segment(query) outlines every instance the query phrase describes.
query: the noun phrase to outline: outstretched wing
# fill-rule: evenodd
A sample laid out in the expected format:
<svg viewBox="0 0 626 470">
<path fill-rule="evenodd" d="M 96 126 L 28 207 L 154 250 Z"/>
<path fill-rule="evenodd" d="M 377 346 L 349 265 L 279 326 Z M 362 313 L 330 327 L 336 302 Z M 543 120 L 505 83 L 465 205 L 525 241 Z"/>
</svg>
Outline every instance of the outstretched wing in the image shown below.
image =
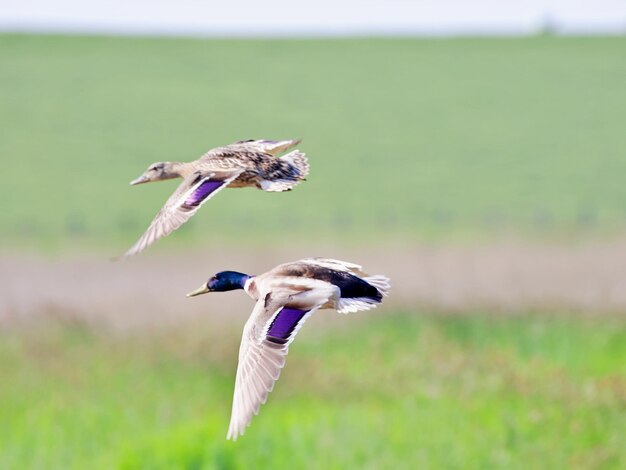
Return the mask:
<svg viewBox="0 0 626 470">
<path fill-rule="evenodd" d="M 272 155 L 276 155 L 289 149 L 297 145 L 301 142 L 301 139 L 293 139 L 289 140 L 278 141 L 268 140 L 254 140 L 240 141 L 235 143 L 248 145 L 251 147 L 255 147 L 264 152 Z"/>
<path fill-rule="evenodd" d="M 344 261 L 328 258 L 314 257 L 316 258 L 307 258 L 300 260 L 300 262 L 311 265 L 324 267 L 326 268 L 344 272 L 348 272 L 360 277 L 367 276 L 367 273 L 364 272 L 362 266 L 352 263 Z"/>
<path fill-rule="evenodd" d="M 228 171 L 211 172 L 202 174 L 197 172 L 187 177 L 167 201 L 163 207 L 157 214 L 146 231 L 141 237 L 122 257 L 128 257 L 138 254 L 157 240 L 169 234 L 181 226 L 195 214 L 202 205 L 240 175 L 243 169 L 238 169 L 234 171 Z"/>
<path fill-rule="evenodd" d="M 251 140 L 241 140 L 225 146 L 213 148 L 204 154 L 201 159 L 209 160 L 217 158 L 221 159 L 230 157 L 238 154 L 245 153 L 269 155 L 276 156 L 281 153 L 298 145 L 302 139 L 295 139 L 278 141 L 270 140 Z"/>
<path fill-rule="evenodd" d="M 260 406 L 264 404 L 285 363 L 288 347 L 305 321 L 319 306 L 307 311 L 288 307 L 289 296 L 275 297 L 269 293 L 265 298 L 261 297 L 257 302 L 250 318 L 245 326 L 240 347 L 231 418 L 227 438 L 235 440 L 242 435 L 254 416 L 258 413 Z"/>
</svg>

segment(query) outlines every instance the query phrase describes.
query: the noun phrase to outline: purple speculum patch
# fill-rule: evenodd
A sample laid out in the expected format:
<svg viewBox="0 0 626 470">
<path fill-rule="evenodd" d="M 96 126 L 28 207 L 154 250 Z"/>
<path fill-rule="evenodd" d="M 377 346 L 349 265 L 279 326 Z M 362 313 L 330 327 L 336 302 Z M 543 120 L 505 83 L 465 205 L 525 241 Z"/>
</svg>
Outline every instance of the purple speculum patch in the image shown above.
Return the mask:
<svg viewBox="0 0 626 470">
<path fill-rule="evenodd" d="M 183 206 L 190 208 L 196 207 L 212 193 L 219 188 L 224 184 L 222 181 L 213 181 L 207 180 L 200 184 L 187 198 L 183 204 Z"/>
<path fill-rule="evenodd" d="M 267 336 L 270 341 L 282 344 L 286 343 L 296 327 L 308 311 L 284 307 L 276 316 L 272 322 L 268 330 Z"/>
</svg>

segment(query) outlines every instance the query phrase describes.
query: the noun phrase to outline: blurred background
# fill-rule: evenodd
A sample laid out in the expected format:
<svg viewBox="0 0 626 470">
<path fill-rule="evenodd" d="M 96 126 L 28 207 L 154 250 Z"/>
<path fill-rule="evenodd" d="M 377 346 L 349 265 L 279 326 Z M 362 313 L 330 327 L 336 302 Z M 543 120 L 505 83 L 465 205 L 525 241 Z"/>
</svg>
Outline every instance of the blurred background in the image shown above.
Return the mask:
<svg viewBox="0 0 626 470">
<path fill-rule="evenodd" d="M 436 2 L 255 2 L 243 0 L 221 4 L 191 2 L 0 0 L 0 153 L 2 165 L 0 242 L 0 468 L 246 468 L 262 466 L 308 468 L 620 468 L 626 466 L 626 211 L 626 4 L 620 1 Z M 187 299 L 184 294 L 224 268 L 259 274 L 280 263 L 312 255 L 349 260 L 392 278 L 392 294 L 373 312 L 345 316 L 324 310 L 311 318 L 295 342 L 280 381 L 245 436 L 235 444 L 225 442 L 241 329 L 254 304 L 242 292 Z M 130 261 L 110 262 L 135 242 L 178 183 L 128 186 L 152 161 L 191 161 L 212 147 L 247 139 L 299 138 L 312 166 L 308 181 L 287 194 L 266 193 L 248 189 L 224 191 L 179 230 Z"/>
</svg>

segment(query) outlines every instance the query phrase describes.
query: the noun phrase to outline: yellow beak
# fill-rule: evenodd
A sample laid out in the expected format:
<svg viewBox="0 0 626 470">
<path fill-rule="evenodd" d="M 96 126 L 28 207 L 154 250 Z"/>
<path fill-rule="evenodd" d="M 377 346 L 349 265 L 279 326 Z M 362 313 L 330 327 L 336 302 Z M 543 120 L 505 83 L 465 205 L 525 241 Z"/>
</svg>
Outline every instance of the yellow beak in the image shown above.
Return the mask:
<svg viewBox="0 0 626 470">
<path fill-rule="evenodd" d="M 206 285 L 204 285 L 199 288 L 185 295 L 188 297 L 191 297 L 203 294 L 210 292 L 210 291 Z"/>
</svg>

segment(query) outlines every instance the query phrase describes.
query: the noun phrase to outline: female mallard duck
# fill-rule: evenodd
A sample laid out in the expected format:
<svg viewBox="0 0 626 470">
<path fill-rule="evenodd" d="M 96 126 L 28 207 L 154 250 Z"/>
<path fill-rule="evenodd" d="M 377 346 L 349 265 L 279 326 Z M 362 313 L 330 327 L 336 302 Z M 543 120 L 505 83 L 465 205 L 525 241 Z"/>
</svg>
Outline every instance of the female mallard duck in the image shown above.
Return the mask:
<svg viewBox="0 0 626 470">
<path fill-rule="evenodd" d="M 254 276 L 232 271 L 222 271 L 210 278 L 205 285 L 186 295 L 193 296 L 205 293 L 242 289 L 257 302 L 245 326 L 239 352 L 239 362 L 237 370 L 231 418 L 227 438 L 235 440 L 244 433 L 246 427 L 265 401 L 284 365 L 289 345 L 307 318 L 318 309 L 332 308 L 341 313 L 347 313 L 370 309 L 380 303 L 389 290 L 389 279 L 382 275 L 369 276 L 363 272 L 361 266 L 338 260 L 318 258 L 311 258 L 280 265 L 266 273 Z"/>
<path fill-rule="evenodd" d="M 158 213 L 148 228 L 138 241 L 124 254 L 125 258 L 139 253 L 157 240 L 169 234 L 178 228 L 197 212 L 201 205 L 222 189 L 228 186 L 232 188 L 253 187 L 266 191 L 287 191 L 305 179 L 310 169 L 305 154 L 295 150 L 279 158 L 274 158 L 277 154 L 293 147 L 301 140 L 270 141 L 266 140 L 249 140 L 238 142 L 211 150 L 193 162 L 161 162 L 150 165 L 144 174 L 129 183 L 135 185 L 150 182 L 167 180 L 181 177 L 183 181 Z"/>
</svg>

